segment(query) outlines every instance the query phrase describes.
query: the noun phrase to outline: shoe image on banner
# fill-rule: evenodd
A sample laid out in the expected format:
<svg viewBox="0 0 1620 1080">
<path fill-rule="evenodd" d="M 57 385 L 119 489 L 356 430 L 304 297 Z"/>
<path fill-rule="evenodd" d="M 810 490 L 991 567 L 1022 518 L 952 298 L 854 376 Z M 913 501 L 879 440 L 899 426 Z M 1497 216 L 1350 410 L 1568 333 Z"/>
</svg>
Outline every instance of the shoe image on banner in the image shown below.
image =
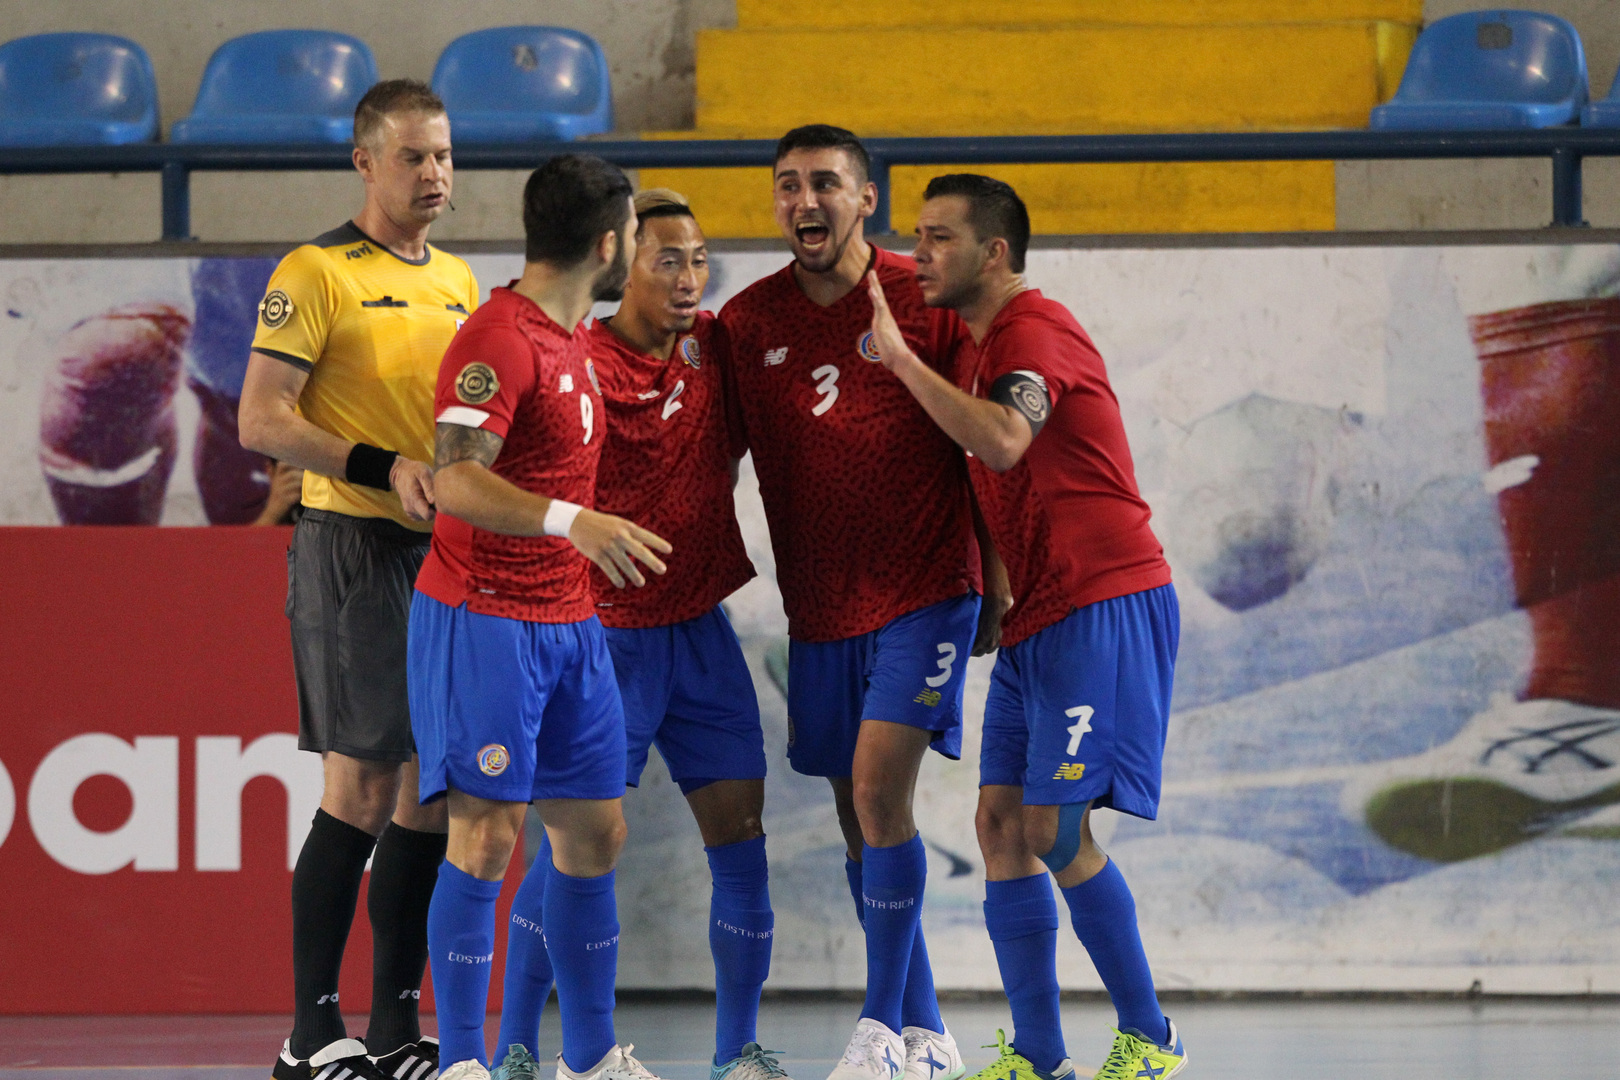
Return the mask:
<svg viewBox="0 0 1620 1080">
<path fill-rule="evenodd" d="M 1620 803 L 1620 711 L 1545 699 L 1518 702 L 1503 693 L 1448 742 L 1425 753 L 1384 763 L 1378 770 L 1367 770 L 1345 787 L 1345 802 L 1353 817 L 1363 813 L 1368 826 L 1392 847 L 1436 862 L 1454 862 L 1489 854 L 1542 836 L 1608 805 Z"/>
</svg>

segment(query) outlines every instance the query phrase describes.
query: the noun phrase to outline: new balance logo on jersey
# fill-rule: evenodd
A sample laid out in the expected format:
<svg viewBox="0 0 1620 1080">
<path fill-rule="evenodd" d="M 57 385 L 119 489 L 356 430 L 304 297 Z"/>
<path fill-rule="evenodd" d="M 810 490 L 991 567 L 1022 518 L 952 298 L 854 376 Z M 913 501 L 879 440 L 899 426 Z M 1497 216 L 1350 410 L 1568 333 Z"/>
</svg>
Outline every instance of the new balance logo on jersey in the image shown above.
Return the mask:
<svg viewBox="0 0 1620 1080">
<path fill-rule="evenodd" d="M 776 366 L 784 363 L 787 357 L 788 351 L 788 347 L 781 347 L 781 348 L 765 350 L 763 360 L 765 366 Z"/>
<path fill-rule="evenodd" d="M 560 378 L 559 389 L 559 393 L 571 393 L 574 389 L 574 381 L 571 373 L 563 373 Z"/>
<path fill-rule="evenodd" d="M 921 703 L 931 708 L 937 706 L 942 699 L 942 695 L 939 691 L 933 690 L 924 690 L 913 699 L 915 703 Z"/>
<path fill-rule="evenodd" d="M 1086 767 L 1085 763 L 1066 762 L 1060 765 L 1054 774 L 1053 779 L 1074 781 L 1082 778 Z"/>
<path fill-rule="evenodd" d="M 651 400 L 661 395 L 659 390 L 654 389 L 641 393 L 637 395 L 638 400 L 645 401 Z"/>
</svg>

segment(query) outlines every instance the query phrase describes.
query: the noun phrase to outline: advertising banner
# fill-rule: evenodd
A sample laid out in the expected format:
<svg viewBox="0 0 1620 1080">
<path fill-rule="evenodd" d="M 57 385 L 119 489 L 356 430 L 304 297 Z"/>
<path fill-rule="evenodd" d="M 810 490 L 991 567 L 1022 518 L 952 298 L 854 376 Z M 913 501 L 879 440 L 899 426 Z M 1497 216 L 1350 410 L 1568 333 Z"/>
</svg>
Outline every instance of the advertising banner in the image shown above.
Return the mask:
<svg viewBox="0 0 1620 1080">
<path fill-rule="evenodd" d="M 1097 836 L 1133 886 L 1149 956 L 1165 988 L 1299 990 L 1620 991 L 1620 532 L 1620 251 L 1610 246 L 1032 250 L 1029 283 L 1072 308 L 1107 360 L 1154 525 L 1173 567 L 1184 617 L 1162 803 L 1156 822 L 1098 812 Z M 284 533 L 275 529 L 113 530 L 132 545 L 182 543 L 168 555 L 132 551 L 100 570 L 63 556 L 83 530 L 28 530 L 34 557 L 103 586 L 52 590 L 18 572 L 6 595 L 6 722 L 0 726 L 0 864 L 10 881 L 37 879 L 46 895 L 0 900 L 7 925 L 48 927 L 59 950 L 71 925 L 145 938 L 186 926 L 266 991 L 242 1008 L 285 1009 L 287 936 L 285 859 L 310 814 L 284 814 L 267 773 L 312 808 L 320 776 L 286 741 L 296 728 L 282 600 Z M 241 524 L 260 518 L 273 472 L 237 445 L 232 417 L 269 259 L 0 261 L 0 525 Z M 762 509 L 745 460 L 738 511 L 759 577 L 727 602 L 755 674 L 771 760 L 766 819 L 777 930 L 771 986 L 860 987 L 865 954 L 840 865 L 843 847 L 826 784 L 786 768 L 785 627 Z M 689 812 L 656 759 L 626 805 L 632 835 L 619 872 L 622 987 L 709 987 L 707 868 Z M 931 856 L 924 921 L 940 987 L 992 988 L 998 977 L 982 919 L 983 869 L 973 832 L 979 726 L 992 658 L 971 664 L 963 760 L 928 759 L 918 789 L 918 819 Z M 784 254 L 727 252 L 715 257 L 708 307 L 783 264 Z M 5 979 L 0 1010 L 64 1008 L 85 986 L 46 987 L 56 973 Z M 36 631 L 47 608 L 62 623 L 106 625 L 74 668 L 61 668 L 62 637 Z M 1063 940 L 1059 973 L 1068 988 L 1101 986 L 1077 942 Z M 520 271 L 517 255 L 470 258 L 485 291 Z M 105 985 L 150 986 L 149 956 L 98 970 Z M 184 647 L 162 620 L 205 610 L 214 629 Z M 228 1007 L 215 982 L 157 1007 L 211 1011 Z M 241 829 L 202 833 L 202 807 Z M 255 923 L 251 935 L 226 936 L 223 921 Z M 190 894 L 141 906 L 136 892 Z M 214 534 L 251 538 L 204 550 Z"/>
</svg>

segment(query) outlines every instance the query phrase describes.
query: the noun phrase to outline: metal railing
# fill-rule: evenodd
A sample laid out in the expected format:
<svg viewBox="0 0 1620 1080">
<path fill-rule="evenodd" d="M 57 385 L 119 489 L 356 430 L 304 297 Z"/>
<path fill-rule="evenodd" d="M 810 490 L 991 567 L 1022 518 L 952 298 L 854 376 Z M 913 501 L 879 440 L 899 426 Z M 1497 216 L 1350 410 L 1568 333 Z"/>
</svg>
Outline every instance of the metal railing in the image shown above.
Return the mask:
<svg viewBox="0 0 1620 1080">
<path fill-rule="evenodd" d="M 981 137 L 877 138 L 867 140 L 880 202 L 869 227 L 875 232 L 890 232 L 890 169 L 897 164 L 970 166 L 998 164 L 1387 160 L 1417 159 L 1548 158 L 1552 161 L 1552 226 L 1583 226 L 1581 171 L 1585 156 L 1620 156 L 1620 129 L 1555 128 L 1538 130 L 1438 132 L 1342 130 L 1318 132 Z M 348 146 L 212 146 L 185 144 L 145 144 L 111 147 L 13 148 L 0 150 L 0 174 L 38 174 L 159 172 L 162 179 L 162 240 L 190 240 L 190 178 L 193 172 L 326 171 L 352 168 Z M 568 150 L 597 154 L 626 168 L 768 166 L 774 163 L 774 140 L 629 140 L 531 144 L 518 146 L 458 145 L 453 156 L 459 170 L 511 170 L 532 168 L 551 155 Z"/>
</svg>

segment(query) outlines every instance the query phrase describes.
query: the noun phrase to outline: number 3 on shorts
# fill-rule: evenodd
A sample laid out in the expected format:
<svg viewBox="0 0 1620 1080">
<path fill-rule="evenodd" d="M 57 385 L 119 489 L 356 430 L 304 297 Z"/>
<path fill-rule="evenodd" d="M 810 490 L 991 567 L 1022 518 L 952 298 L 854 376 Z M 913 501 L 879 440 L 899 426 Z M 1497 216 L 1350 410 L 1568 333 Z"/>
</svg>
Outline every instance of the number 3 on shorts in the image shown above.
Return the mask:
<svg viewBox="0 0 1620 1080">
<path fill-rule="evenodd" d="M 1090 719 L 1094 714 L 1094 709 L 1089 706 L 1078 706 L 1065 710 L 1065 716 L 1076 719 L 1076 723 L 1066 729 L 1070 736 L 1066 752 L 1070 756 L 1075 755 L 1078 751 L 1083 735 L 1091 731 Z"/>
<path fill-rule="evenodd" d="M 957 648 L 953 643 L 943 642 L 938 644 L 937 649 L 940 656 L 936 662 L 941 670 L 939 674 L 928 677 L 924 680 L 926 685 L 930 687 L 940 687 L 950 680 L 957 655 Z"/>
</svg>

